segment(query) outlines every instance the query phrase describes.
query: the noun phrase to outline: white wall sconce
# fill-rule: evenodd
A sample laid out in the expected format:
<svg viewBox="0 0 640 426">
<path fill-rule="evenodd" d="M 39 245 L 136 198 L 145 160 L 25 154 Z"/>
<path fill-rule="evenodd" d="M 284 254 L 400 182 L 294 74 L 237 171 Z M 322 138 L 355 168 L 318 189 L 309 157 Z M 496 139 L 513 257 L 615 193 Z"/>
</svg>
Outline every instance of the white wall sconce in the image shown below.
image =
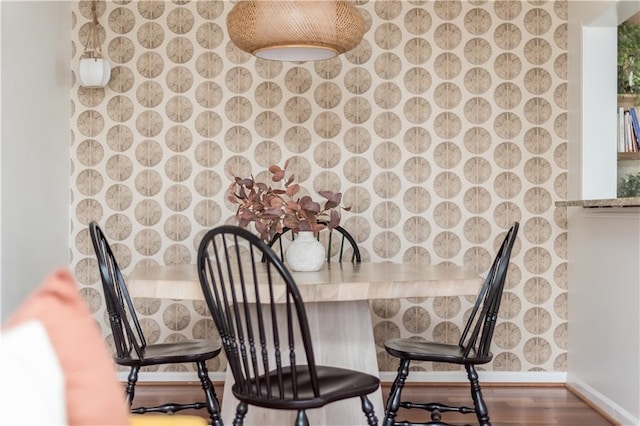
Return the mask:
<svg viewBox="0 0 640 426">
<path fill-rule="evenodd" d="M 99 35 L 99 30 L 96 9 L 96 1 L 92 1 L 92 21 L 89 25 L 89 30 L 83 52 L 80 59 L 78 69 L 78 78 L 80 86 L 91 88 L 97 88 L 106 86 L 109 81 L 111 73 L 111 68 L 109 63 L 103 56 Z"/>
<path fill-rule="evenodd" d="M 264 59 L 283 61 L 308 61 L 329 59 L 352 49 L 359 44 L 365 31 L 365 22 L 359 10 L 347 1 L 309 0 L 286 1 L 282 0 L 240 0 L 227 15 L 227 27 L 231 40 L 239 49 Z"/>
</svg>

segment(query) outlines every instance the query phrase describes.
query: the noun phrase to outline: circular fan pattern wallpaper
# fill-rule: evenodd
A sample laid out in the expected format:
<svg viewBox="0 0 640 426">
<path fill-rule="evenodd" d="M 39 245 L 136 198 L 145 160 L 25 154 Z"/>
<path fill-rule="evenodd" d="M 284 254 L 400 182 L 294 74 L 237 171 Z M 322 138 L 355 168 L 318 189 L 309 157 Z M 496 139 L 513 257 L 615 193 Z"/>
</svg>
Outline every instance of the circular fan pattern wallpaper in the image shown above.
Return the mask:
<svg viewBox="0 0 640 426">
<path fill-rule="evenodd" d="M 101 41 L 114 71 L 105 89 L 79 88 L 74 72 L 72 131 L 72 267 L 107 341 L 111 341 L 97 268 L 87 228 L 89 221 L 97 220 L 109 238 L 125 275 L 137 264 L 193 264 L 200 239 L 208 228 L 233 221 L 234 210 L 224 197 L 231 169 L 235 175 L 264 177 L 267 166 L 291 160 L 292 169 L 307 194 L 323 190 L 341 191 L 352 211 L 344 213 L 342 225 L 354 235 L 365 261 L 451 263 L 469 266 L 484 275 L 509 225 L 520 220 L 521 230 L 514 250 L 494 342 L 495 360 L 482 368 L 499 371 L 567 371 L 567 276 L 566 211 L 553 205 L 566 197 L 567 1 L 440 1 L 354 0 L 366 21 L 367 32 L 358 47 L 334 59 L 312 63 L 283 63 L 257 59 L 237 49 L 226 35 L 225 18 L 234 3 L 218 0 L 157 2 L 122 0 L 98 2 Z M 381 371 L 395 371 L 398 362 L 385 354 L 382 344 L 387 338 L 416 336 L 456 343 L 473 297 L 371 300 L 371 314 Z M 215 336 L 215 329 L 202 301 L 138 299 L 135 303 L 150 343 Z M 73 65 L 79 61 L 90 17 L 90 2 L 73 2 Z M 453 367 L 417 363 L 416 370 L 445 370 Z M 211 371 L 225 370 L 222 358 L 211 361 Z M 177 365 L 162 371 L 188 371 L 193 366 Z"/>
</svg>

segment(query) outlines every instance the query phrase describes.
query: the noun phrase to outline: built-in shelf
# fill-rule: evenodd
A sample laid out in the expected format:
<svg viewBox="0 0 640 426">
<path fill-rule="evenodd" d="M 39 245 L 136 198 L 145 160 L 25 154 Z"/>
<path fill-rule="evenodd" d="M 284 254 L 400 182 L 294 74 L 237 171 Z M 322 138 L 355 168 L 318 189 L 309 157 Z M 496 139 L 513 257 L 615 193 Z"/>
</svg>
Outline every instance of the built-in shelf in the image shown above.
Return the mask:
<svg viewBox="0 0 640 426">
<path fill-rule="evenodd" d="M 640 94 L 618 94 L 617 102 L 618 106 L 619 107 L 623 107 L 624 109 L 628 109 L 635 106 L 640 100 Z"/>
<path fill-rule="evenodd" d="M 618 152 L 617 155 L 617 159 L 620 160 L 640 160 L 640 152 Z"/>
</svg>

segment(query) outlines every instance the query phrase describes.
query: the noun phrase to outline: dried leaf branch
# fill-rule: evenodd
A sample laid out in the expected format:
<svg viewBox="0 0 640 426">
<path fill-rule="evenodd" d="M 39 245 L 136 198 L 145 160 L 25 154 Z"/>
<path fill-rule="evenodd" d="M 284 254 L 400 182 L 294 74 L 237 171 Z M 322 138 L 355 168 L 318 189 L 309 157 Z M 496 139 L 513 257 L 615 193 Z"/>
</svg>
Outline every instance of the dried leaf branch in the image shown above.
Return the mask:
<svg viewBox="0 0 640 426">
<path fill-rule="evenodd" d="M 282 168 L 277 165 L 272 165 L 268 168 L 273 182 L 284 182 L 282 188 L 274 188 L 263 183 L 255 181 L 255 177 L 243 178 L 235 176 L 231 170 L 229 174 L 235 177 L 227 191 L 227 199 L 232 203 L 238 205 L 236 216 L 239 226 L 247 227 L 252 221 L 262 240 L 270 241 L 276 233 L 283 231 L 284 227 L 291 228 L 294 232 L 305 231 L 311 231 L 315 234 L 326 227 L 332 229 L 339 225 L 341 217 L 340 210 L 350 211 L 350 207 L 341 207 L 342 196 L 341 192 L 319 191 L 319 195 L 325 199 L 324 204 L 316 202 L 309 196 L 296 197 L 300 190 L 300 185 L 294 182 L 296 177 L 292 174 L 287 177 L 286 172 L 289 161 L 287 160 Z"/>
</svg>

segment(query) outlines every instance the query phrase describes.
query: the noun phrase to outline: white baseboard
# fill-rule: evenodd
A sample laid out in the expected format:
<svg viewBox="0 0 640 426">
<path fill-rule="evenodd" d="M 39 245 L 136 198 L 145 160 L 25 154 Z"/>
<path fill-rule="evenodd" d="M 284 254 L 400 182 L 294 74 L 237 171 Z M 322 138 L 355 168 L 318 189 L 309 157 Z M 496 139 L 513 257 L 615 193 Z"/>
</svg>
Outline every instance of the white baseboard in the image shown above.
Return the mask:
<svg viewBox="0 0 640 426">
<path fill-rule="evenodd" d="M 566 383 L 567 372 L 508 372 L 478 371 L 481 383 Z M 408 382 L 467 382 L 465 371 L 458 371 L 456 372 L 411 372 L 408 378 Z M 150 373 L 139 373 L 139 382 L 199 382 L 195 372 L 150 372 Z M 212 381 L 217 382 L 223 382 L 225 379 L 225 372 L 210 372 L 209 375 Z M 395 377 L 396 372 L 380 372 L 380 379 L 384 382 L 391 382 Z M 127 378 L 127 372 L 118 372 L 118 379 L 125 382 Z"/>
<path fill-rule="evenodd" d="M 573 391 L 578 393 L 611 418 L 623 426 L 636 426 L 640 425 L 640 419 L 637 418 L 610 399 L 583 382 L 571 376 L 568 376 L 566 385 Z"/>
</svg>

